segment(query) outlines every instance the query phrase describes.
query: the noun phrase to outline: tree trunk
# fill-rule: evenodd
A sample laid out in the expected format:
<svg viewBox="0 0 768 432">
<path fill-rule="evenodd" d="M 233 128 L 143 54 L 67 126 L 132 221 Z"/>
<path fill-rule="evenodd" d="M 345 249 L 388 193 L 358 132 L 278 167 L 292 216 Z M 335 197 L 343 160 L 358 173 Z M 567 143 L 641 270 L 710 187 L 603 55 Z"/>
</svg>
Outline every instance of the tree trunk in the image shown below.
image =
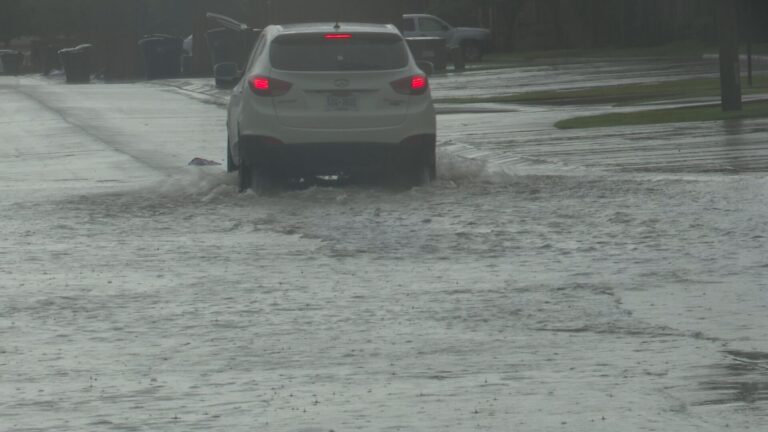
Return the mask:
<svg viewBox="0 0 768 432">
<path fill-rule="evenodd" d="M 196 76 L 209 76 L 212 72 L 211 60 L 206 37 L 206 32 L 210 29 L 210 24 L 206 16 L 209 8 L 209 2 L 205 0 L 194 0 L 191 5 L 193 12 L 193 69 L 192 74 Z"/>
<path fill-rule="evenodd" d="M 105 80 L 110 82 L 132 80 L 138 77 L 140 69 L 139 63 L 141 58 L 138 46 L 141 6 L 138 0 L 125 1 L 121 0 L 106 0 L 98 3 L 95 15 L 97 32 L 98 36 L 96 39 L 99 51 L 103 53 L 104 72 Z"/>
<path fill-rule="evenodd" d="M 742 101 L 740 77 L 738 24 L 738 2 L 731 0 L 719 0 L 718 17 L 720 48 L 719 52 L 720 64 L 721 91 L 722 111 L 742 111 Z"/>
</svg>

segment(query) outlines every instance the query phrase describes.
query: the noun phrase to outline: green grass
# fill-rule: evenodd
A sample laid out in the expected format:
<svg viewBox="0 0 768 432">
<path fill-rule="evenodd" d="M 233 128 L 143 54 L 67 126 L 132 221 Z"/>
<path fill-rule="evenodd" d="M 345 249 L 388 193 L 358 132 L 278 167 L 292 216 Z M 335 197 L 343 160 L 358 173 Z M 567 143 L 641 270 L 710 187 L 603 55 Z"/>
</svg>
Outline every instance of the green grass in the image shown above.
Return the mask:
<svg viewBox="0 0 768 432">
<path fill-rule="evenodd" d="M 618 113 L 572 118 L 555 123 L 555 127 L 562 129 L 592 128 L 622 126 L 659 124 L 689 122 L 712 121 L 757 118 L 768 118 L 768 101 L 759 101 L 757 102 L 745 103 L 743 111 L 737 112 L 722 112 L 720 105 L 700 106 L 645 111 L 626 113 Z"/>
<path fill-rule="evenodd" d="M 548 104 L 626 104 L 664 100 L 669 100 L 702 97 L 716 97 L 720 95 L 720 79 L 685 79 L 647 84 L 632 84 L 591 88 L 563 91 L 551 91 L 531 92 L 512 95 L 468 98 L 445 98 L 435 100 L 441 103 L 525 103 Z M 768 93 L 768 76 L 754 76 L 754 83 L 752 87 L 747 86 L 745 77 L 743 81 L 743 94 L 757 94 Z"/>
</svg>

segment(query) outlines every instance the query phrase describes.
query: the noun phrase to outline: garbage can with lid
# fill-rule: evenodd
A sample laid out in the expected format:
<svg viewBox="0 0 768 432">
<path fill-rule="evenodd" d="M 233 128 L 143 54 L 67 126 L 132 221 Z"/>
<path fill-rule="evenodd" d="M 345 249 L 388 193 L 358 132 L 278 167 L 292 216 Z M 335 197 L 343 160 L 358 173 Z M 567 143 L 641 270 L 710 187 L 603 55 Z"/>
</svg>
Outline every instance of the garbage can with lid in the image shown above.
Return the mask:
<svg viewBox="0 0 768 432">
<path fill-rule="evenodd" d="M 167 35 L 148 35 L 139 42 L 144 59 L 146 76 L 147 80 L 169 78 L 178 78 L 181 74 L 181 68 L 183 49 L 183 41 L 179 38 Z"/>
<path fill-rule="evenodd" d="M 448 50 L 446 46 L 446 39 L 439 37 L 408 37 L 406 40 L 414 56 L 417 61 L 427 61 L 433 63 L 435 71 L 443 71 L 447 68 L 448 58 Z"/>
<path fill-rule="evenodd" d="M 59 51 L 60 58 L 65 70 L 66 78 L 66 83 L 89 83 L 91 78 L 91 55 L 92 45 L 88 44 L 85 44 L 72 48 L 63 49 Z"/>
<path fill-rule="evenodd" d="M 21 68 L 24 58 L 23 54 L 18 51 L 12 50 L 0 50 L 0 75 L 19 75 Z"/>
</svg>

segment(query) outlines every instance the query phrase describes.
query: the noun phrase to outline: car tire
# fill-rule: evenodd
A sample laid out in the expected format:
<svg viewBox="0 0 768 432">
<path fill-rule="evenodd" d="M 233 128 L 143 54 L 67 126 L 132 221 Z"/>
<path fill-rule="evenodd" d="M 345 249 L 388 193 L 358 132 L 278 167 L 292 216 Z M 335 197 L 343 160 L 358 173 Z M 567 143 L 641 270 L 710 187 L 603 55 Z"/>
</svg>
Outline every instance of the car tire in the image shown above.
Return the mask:
<svg viewBox="0 0 768 432">
<path fill-rule="evenodd" d="M 387 170 L 384 177 L 385 185 L 396 190 L 406 190 L 414 187 L 425 186 L 436 179 L 437 173 L 436 167 L 435 144 L 434 136 L 417 144 L 413 144 L 413 147 L 401 149 L 398 156 L 393 159 L 394 165 Z"/>
<path fill-rule="evenodd" d="M 241 193 L 251 188 L 252 178 L 251 168 L 246 164 L 242 160 L 238 172 L 238 188 Z"/>
<path fill-rule="evenodd" d="M 427 183 L 437 179 L 436 141 L 434 136 L 425 137 L 416 150 L 413 158 L 417 163 L 415 174 L 417 179 L 423 179 L 421 183 Z"/>
<path fill-rule="evenodd" d="M 433 141 L 423 147 L 422 152 L 421 163 L 415 167 L 412 176 L 414 186 L 425 186 L 437 179 L 436 154 L 436 149 L 435 142 Z"/>
<path fill-rule="evenodd" d="M 239 192 L 243 193 L 249 189 L 257 195 L 262 196 L 274 195 L 279 189 L 281 183 L 276 175 L 266 169 L 252 166 L 241 160 L 240 168 L 238 172 L 239 188 Z"/>
<path fill-rule="evenodd" d="M 227 172 L 231 173 L 237 170 L 237 167 L 234 162 L 231 149 L 232 144 L 231 142 L 231 138 L 228 133 L 227 143 L 226 154 L 227 155 L 226 166 Z"/>
<path fill-rule="evenodd" d="M 262 168 L 250 168 L 250 189 L 256 194 L 260 196 L 266 196 L 275 194 L 278 190 L 280 183 L 275 175 L 269 171 Z"/>
<path fill-rule="evenodd" d="M 467 41 L 462 44 L 464 58 L 466 62 L 481 62 L 483 53 L 480 44 L 474 41 Z"/>
<path fill-rule="evenodd" d="M 420 164 L 405 168 L 395 169 L 382 176 L 382 184 L 386 189 L 390 189 L 394 191 L 401 192 L 409 190 L 415 187 L 427 186 L 431 182 L 430 167 L 424 164 Z"/>
<path fill-rule="evenodd" d="M 426 186 L 430 184 L 432 180 L 432 168 L 428 164 L 424 164 L 414 168 L 410 174 L 410 186 L 415 187 Z"/>
<path fill-rule="evenodd" d="M 433 181 L 437 180 L 437 167 L 436 144 L 436 139 L 433 137 L 425 147 L 425 157 L 427 169 L 428 169 L 429 181 Z"/>
</svg>

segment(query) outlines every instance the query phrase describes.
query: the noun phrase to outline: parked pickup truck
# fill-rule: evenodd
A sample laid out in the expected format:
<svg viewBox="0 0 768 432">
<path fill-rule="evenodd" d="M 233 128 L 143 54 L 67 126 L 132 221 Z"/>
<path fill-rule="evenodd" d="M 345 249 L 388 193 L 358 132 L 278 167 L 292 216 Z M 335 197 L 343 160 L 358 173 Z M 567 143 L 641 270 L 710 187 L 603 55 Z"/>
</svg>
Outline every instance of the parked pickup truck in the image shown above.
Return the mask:
<svg viewBox="0 0 768 432">
<path fill-rule="evenodd" d="M 469 61 L 480 61 L 485 53 L 489 50 L 491 43 L 491 34 L 490 30 L 482 28 L 453 27 L 441 19 L 435 16 L 423 14 L 407 14 L 403 16 L 403 34 L 406 38 L 411 37 L 441 37 L 445 39 L 448 46 L 461 46 L 464 50 L 465 59 Z"/>
</svg>

